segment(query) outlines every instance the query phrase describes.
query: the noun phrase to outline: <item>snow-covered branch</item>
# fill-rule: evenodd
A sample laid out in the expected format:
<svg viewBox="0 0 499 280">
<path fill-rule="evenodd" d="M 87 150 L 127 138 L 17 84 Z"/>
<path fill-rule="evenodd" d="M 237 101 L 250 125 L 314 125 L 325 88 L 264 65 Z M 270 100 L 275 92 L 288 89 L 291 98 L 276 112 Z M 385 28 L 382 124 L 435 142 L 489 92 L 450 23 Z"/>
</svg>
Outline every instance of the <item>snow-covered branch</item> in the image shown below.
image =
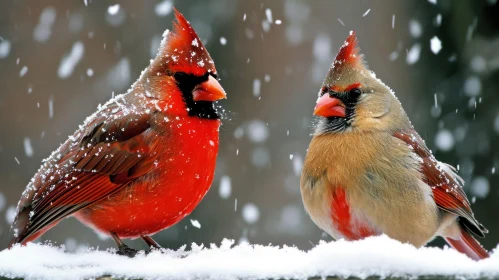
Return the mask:
<svg viewBox="0 0 499 280">
<path fill-rule="evenodd" d="M 454 276 L 461 276 L 467 279 L 484 277 L 489 278 L 499 278 L 499 254 L 496 249 L 489 259 L 476 262 L 451 249 L 429 248 L 417 249 L 409 245 L 392 240 L 385 236 L 379 236 L 355 242 L 338 241 L 320 244 L 308 252 L 292 247 L 280 247 L 244 244 L 235 245 L 233 241 L 224 240 L 219 247 L 213 244 L 207 247 L 193 244 L 190 251 L 185 251 L 185 246 L 177 250 L 166 250 L 154 252 L 131 259 L 117 255 L 111 252 L 90 250 L 85 252 L 67 253 L 63 248 L 34 244 L 0 252 L 0 276 L 30 279 L 75 279 L 92 278 L 107 275 L 123 278 L 186 279 L 267 279 L 271 278 L 304 279 L 311 277 L 324 277 L 328 276 L 347 277 L 352 276 L 364 278 L 369 276 L 394 277 L 411 277 L 427 275 Z"/>
</svg>

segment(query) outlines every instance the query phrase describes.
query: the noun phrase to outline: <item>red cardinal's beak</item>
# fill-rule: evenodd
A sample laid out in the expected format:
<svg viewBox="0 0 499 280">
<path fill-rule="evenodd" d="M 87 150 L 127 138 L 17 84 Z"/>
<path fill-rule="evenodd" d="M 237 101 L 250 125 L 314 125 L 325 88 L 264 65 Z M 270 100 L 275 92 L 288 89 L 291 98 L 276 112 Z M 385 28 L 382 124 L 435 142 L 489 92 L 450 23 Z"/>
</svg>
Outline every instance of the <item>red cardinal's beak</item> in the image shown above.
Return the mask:
<svg viewBox="0 0 499 280">
<path fill-rule="evenodd" d="M 314 111 L 314 115 L 325 117 L 346 117 L 345 106 L 341 100 L 337 98 L 333 97 L 326 93 L 318 99 Z"/>
<path fill-rule="evenodd" d="M 193 91 L 193 101 L 215 101 L 226 98 L 226 94 L 224 90 L 218 81 L 214 77 L 210 76 L 208 80 L 196 86 Z"/>
</svg>

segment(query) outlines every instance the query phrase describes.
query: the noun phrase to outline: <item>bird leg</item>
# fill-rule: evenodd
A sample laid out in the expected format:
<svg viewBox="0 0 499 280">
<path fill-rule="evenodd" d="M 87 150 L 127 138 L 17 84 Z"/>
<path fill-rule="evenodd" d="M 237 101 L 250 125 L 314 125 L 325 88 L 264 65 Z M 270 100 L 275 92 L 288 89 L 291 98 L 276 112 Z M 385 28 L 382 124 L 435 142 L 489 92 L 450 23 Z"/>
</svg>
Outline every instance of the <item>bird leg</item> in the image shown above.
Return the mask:
<svg viewBox="0 0 499 280">
<path fill-rule="evenodd" d="M 110 232 L 110 234 L 114 240 L 117 245 L 119 250 L 117 252 L 118 255 L 121 255 L 126 256 L 131 258 L 135 257 L 135 255 L 140 251 L 131 248 L 126 245 L 114 232 Z"/>
<path fill-rule="evenodd" d="M 151 250 L 156 249 L 161 249 L 162 247 L 154 240 L 149 236 L 141 236 L 141 239 L 149 246 Z"/>
</svg>

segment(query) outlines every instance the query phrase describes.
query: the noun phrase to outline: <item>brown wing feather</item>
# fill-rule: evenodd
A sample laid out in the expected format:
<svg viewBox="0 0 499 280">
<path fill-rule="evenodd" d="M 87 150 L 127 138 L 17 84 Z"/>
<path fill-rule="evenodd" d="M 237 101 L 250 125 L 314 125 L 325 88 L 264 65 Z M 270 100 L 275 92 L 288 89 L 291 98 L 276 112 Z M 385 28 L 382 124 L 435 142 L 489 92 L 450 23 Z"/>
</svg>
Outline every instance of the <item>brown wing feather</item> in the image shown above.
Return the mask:
<svg viewBox="0 0 499 280">
<path fill-rule="evenodd" d="M 148 136 L 152 133 L 150 129 L 151 120 L 154 113 L 144 114 L 133 112 L 126 112 L 114 103 L 99 112 L 98 116 L 89 122 L 69 139 L 48 159 L 28 185 L 21 199 L 13 226 L 15 236 L 10 245 L 19 243 L 51 224 L 114 193 L 130 183 L 133 179 L 151 171 L 155 157 L 149 154 L 147 142 Z"/>
<path fill-rule="evenodd" d="M 423 139 L 414 131 L 400 132 L 393 133 L 395 137 L 403 141 L 410 146 L 417 155 L 422 159 L 421 166 L 421 171 L 424 175 L 423 179 L 432 189 L 434 199 L 438 207 L 443 210 L 460 216 L 460 222 L 464 227 L 482 238 L 487 231 L 475 218 L 466 195 L 462 187 L 462 180 L 454 171 L 451 167 L 437 161 L 425 144 Z"/>
</svg>

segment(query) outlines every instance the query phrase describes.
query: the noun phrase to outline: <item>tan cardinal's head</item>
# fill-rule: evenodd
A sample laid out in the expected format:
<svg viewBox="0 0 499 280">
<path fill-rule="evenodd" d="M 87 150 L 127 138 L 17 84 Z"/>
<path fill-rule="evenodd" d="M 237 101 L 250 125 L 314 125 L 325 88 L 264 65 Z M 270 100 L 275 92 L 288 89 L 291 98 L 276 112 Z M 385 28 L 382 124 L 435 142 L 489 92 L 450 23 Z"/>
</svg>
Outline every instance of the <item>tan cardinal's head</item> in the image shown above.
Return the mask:
<svg viewBox="0 0 499 280">
<path fill-rule="evenodd" d="M 226 93 L 218 81 L 218 75 L 213 61 L 208 52 L 192 27 L 181 13 L 175 9 L 175 20 L 171 32 L 165 31 L 157 56 L 151 63 L 142 76 L 142 82 L 148 90 L 147 95 L 162 101 L 163 105 L 170 115 L 186 115 L 209 119 L 218 119 L 219 115 L 215 109 L 213 103 L 226 97 Z"/>
<path fill-rule="evenodd" d="M 321 87 L 314 112 L 320 118 L 316 126 L 315 134 L 334 133 L 342 133 L 352 131 L 384 130 L 406 125 L 408 121 L 399 102 L 391 90 L 385 84 L 375 77 L 374 73 L 368 69 L 358 49 L 356 34 L 352 31 L 339 51 Z"/>
</svg>

